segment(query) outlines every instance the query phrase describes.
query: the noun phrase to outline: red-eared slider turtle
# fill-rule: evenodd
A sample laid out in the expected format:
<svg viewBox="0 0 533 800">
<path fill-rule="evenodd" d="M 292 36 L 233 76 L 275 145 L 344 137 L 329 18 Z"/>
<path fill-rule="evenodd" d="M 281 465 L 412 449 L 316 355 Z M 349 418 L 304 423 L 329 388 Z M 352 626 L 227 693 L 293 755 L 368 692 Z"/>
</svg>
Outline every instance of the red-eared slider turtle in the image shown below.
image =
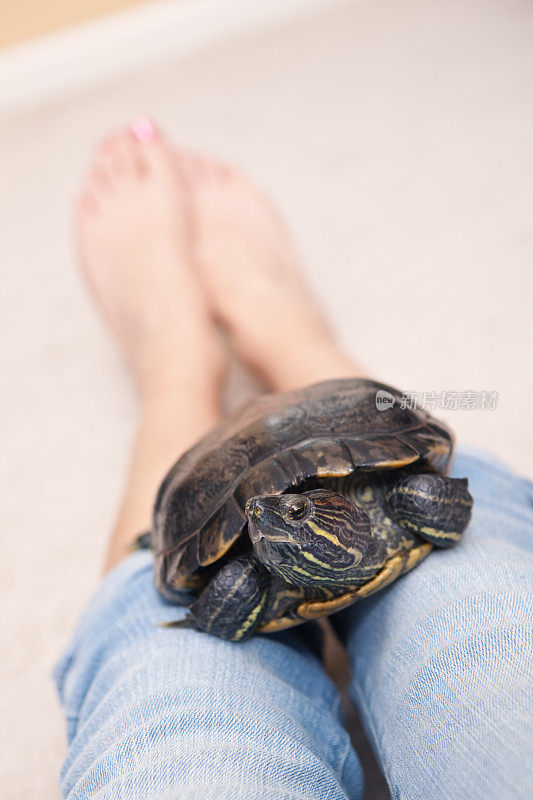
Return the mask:
<svg viewBox="0 0 533 800">
<path fill-rule="evenodd" d="M 155 559 L 155 585 L 169 599 L 190 606 L 186 621 L 179 623 L 234 641 L 244 640 L 256 632 L 273 632 L 334 612 L 382 588 L 418 564 L 434 546 L 445 547 L 457 542 L 469 522 L 472 504 L 466 481 L 445 477 L 454 445 L 449 430 L 423 410 L 403 407 L 398 390 L 363 378 L 327 381 L 297 391 L 259 397 L 234 413 L 180 458 L 163 481 L 155 503 L 151 541 Z"/>
</svg>

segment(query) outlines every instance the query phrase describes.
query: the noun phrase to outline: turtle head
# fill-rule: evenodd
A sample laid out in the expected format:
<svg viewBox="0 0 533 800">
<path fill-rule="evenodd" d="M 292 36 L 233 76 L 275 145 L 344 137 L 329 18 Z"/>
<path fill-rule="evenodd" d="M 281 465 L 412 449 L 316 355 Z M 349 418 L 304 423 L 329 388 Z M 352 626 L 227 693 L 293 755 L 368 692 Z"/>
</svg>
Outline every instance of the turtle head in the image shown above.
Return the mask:
<svg viewBox="0 0 533 800">
<path fill-rule="evenodd" d="M 349 586 L 356 576 L 357 569 L 371 541 L 371 529 L 369 519 L 363 510 L 338 493 L 320 489 L 300 494 L 286 494 L 255 497 L 247 501 L 246 508 L 249 535 L 257 555 L 269 570 L 290 583 L 304 587 L 322 585 L 329 587 Z"/>
</svg>

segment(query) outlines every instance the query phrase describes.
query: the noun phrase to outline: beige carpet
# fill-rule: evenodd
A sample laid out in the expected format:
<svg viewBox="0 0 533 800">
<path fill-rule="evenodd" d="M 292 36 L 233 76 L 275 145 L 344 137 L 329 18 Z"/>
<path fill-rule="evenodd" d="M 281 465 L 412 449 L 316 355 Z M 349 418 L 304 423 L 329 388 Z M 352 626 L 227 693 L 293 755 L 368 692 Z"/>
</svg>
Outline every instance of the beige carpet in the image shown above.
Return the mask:
<svg viewBox="0 0 533 800">
<path fill-rule="evenodd" d="M 280 30 L 221 45 L 186 60 L 153 67 L 120 82 L 2 122 L 0 138 L 3 361 L 2 430 L 3 547 L 1 573 L 4 605 L 1 671 L 2 766 L 1 797 L 7 799 L 56 798 L 56 777 L 65 748 L 62 720 L 48 674 L 85 601 L 97 584 L 103 549 L 121 487 L 136 407 L 124 372 L 82 289 L 72 254 L 69 204 L 93 142 L 106 128 L 148 111 L 179 141 L 238 161 L 279 197 L 308 259 L 309 275 L 347 348 L 375 375 L 411 391 L 494 390 L 500 394 L 496 411 L 450 411 L 445 415 L 461 439 L 492 449 L 516 468 L 532 472 L 532 331 L 531 322 L 533 243 L 533 71 L 532 48 L 533 6 L 526 0 L 377 0 L 336 4 Z"/>
</svg>

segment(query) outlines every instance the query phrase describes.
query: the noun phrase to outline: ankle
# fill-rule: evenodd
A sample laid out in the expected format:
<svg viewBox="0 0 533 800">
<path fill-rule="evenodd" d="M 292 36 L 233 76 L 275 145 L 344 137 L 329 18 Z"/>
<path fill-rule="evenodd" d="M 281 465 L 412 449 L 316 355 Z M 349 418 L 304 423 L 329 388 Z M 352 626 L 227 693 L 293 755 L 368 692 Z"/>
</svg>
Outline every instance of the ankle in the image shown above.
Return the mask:
<svg viewBox="0 0 533 800">
<path fill-rule="evenodd" d="M 155 440 L 160 440 L 163 446 L 169 450 L 175 458 L 192 445 L 218 422 L 221 416 L 220 396 L 199 383 L 189 382 L 178 385 L 172 382 L 151 386 L 141 398 L 139 429 L 150 431 Z"/>
<path fill-rule="evenodd" d="M 361 377 L 365 374 L 360 366 L 346 355 L 333 340 L 331 341 L 309 342 L 306 347 L 298 347 L 288 353 L 287 349 L 269 362 L 268 367 L 265 371 L 267 377 L 275 391 L 287 391 L 323 381 L 339 378 Z"/>
<path fill-rule="evenodd" d="M 162 414 L 173 413 L 171 409 L 178 409 L 186 411 L 190 408 L 209 409 L 219 412 L 220 402 L 220 389 L 222 381 L 222 375 L 217 371 L 210 372 L 197 366 L 186 369 L 177 361 L 170 365 L 166 364 L 164 369 L 158 370 L 153 368 L 138 379 L 139 395 L 142 413 L 154 413 L 158 411 Z"/>
<path fill-rule="evenodd" d="M 158 402 L 163 397 L 178 398 L 187 394 L 195 394 L 202 397 L 218 398 L 227 360 L 221 341 L 214 330 L 205 320 L 205 324 L 181 324 L 185 320 L 177 320 L 171 331 L 164 332 L 158 337 L 137 348 L 134 356 L 130 362 L 142 404 Z"/>
</svg>

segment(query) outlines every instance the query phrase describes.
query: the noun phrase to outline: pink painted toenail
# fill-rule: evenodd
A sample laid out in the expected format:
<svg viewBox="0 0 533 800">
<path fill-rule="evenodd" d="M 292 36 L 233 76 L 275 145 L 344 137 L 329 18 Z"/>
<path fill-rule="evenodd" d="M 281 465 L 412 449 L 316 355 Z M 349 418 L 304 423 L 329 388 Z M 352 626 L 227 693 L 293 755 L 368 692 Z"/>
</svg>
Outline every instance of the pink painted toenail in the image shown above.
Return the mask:
<svg viewBox="0 0 533 800">
<path fill-rule="evenodd" d="M 130 127 L 136 139 L 141 143 L 152 140 L 156 137 L 156 129 L 148 117 L 141 117 L 134 121 L 133 121 Z"/>
</svg>

